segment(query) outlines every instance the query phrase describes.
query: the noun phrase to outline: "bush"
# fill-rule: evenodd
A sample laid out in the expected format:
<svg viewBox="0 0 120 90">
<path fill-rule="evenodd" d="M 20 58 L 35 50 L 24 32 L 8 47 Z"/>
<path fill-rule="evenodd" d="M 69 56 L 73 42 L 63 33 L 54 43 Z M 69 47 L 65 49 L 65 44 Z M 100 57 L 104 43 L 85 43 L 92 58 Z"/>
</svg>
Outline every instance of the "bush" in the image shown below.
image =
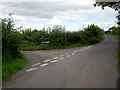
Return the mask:
<svg viewBox="0 0 120 90">
<path fill-rule="evenodd" d="M 15 73 L 21 69 L 25 66 L 27 62 L 25 57 L 20 53 L 19 48 L 20 43 L 22 39 L 22 36 L 20 32 L 19 32 L 15 29 L 14 28 L 13 18 L 11 17 L 11 13 L 8 18 L 0 19 L 1 21 L 0 28 L 2 28 L 2 78 L 3 80 L 9 77 L 13 74 Z"/>
<path fill-rule="evenodd" d="M 23 41 L 24 41 L 21 46 L 22 46 L 22 50 L 28 50 L 45 49 L 50 49 L 63 48 L 72 44 L 76 43 L 80 43 L 81 45 L 90 44 L 94 44 L 100 42 L 104 37 L 104 33 L 102 29 L 97 26 L 93 24 L 94 25 L 91 25 L 86 28 L 85 27 L 83 31 L 71 32 L 65 31 L 65 27 L 60 25 L 57 25 L 51 28 L 50 27 L 46 28 L 48 29 L 44 28 L 41 30 L 40 31 L 36 30 L 26 29 L 22 34 L 24 37 L 23 37 Z M 45 41 L 49 41 L 49 43 L 47 44 L 43 44 L 41 43 Z M 25 39 L 25 37 L 30 37 L 29 38 L 29 39 Z M 33 39 L 30 39 L 31 37 Z"/>
<path fill-rule="evenodd" d="M 3 55 L 4 58 L 4 55 L 8 54 L 12 56 L 14 59 L 14 57 L 18 57 L 19 55 L 19 46 L 21 38 L 20 39 L 21 35 L 18 31 L 17 33 L 17 30 L 14 29 L 14 26 L 13 21 L 11 15 L 10 18 L 1 19 L 1 26 L 0 27 L 2 27 L 2 49 L 3 53 L 2 51 Z"/>
<path fill-rule="evenodd" d="M 93 24 L 84 29 L 86 37 L 85 36 L 85 40 L 87 40 L 90 44 L 94 44 L 100 42 L 102 39 L 103 41 L 104 36 L 104 32 L 103 29 L 102 29 L 99 27 Z"/>
</svg>

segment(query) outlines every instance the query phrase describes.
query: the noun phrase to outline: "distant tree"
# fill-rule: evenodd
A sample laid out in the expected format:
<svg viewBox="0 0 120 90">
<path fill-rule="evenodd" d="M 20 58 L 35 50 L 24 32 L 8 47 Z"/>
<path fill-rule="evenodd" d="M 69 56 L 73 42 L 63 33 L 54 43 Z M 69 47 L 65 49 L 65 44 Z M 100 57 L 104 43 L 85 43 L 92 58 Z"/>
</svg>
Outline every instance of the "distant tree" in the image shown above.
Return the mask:
<svg viewBox="0 0 120 90">
<path fill-rule="evenodd" d="M 114 26 L 110 28 L 109 27 L 110 34 L 118 36 L 119 34 L 119 32 L 118 32 L 120 29 L 120 27 L 116 27 Z"/>
<path fill-rule="evenodd" d="M 97 26 L 97 25 L 91 24 L 93 25 L 88 25 L 88 27 L 86 28 L 84 28 L 84 32 L 86 36 L 86 38 L 85 38 L 87 42 L 92 43 L 90 44 L 94 44 L 100 42 L 102 39 L 103 41 L 104 35 L 104 30 Z"/>
</svg>

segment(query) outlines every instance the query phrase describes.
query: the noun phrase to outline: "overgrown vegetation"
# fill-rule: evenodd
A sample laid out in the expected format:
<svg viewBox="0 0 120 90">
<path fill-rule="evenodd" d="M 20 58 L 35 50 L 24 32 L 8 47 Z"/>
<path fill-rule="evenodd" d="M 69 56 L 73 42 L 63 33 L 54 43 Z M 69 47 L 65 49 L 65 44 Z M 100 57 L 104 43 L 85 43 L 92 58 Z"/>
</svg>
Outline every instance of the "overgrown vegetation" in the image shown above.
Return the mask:
<svg viewBox="0 0 120 90">
<path fill-rule="evenodd" d="M 22 30 L 21 37 L 22 35 L 22 41 L 20 47 L 21 50 L 36 50 L 45 49 L 43 50 L 48 49 L 59 49 L 72 47 L 88 45 L 95 44 L 101 41 L 104 37 L 104 33 L 102 29 L 97 26 L 93 24 L 91 25 L 90 25 L 86 28 L 85 28 L 81 31 L 72 32 L 68 31 L 65 31 L 65 27 L 60 25 L 57 25 L 51 28 L 52 27 L 44 28 L 41 30 L 34 30 L 28 29 Z"/>
<path fill-rule="evenodd" d="M 19 36 L 20 36 L 20 34 L 15 28 L 14 30 L 14 25 L 13 20 L 11 16 L 11 13 L 8 18 L 0 19 L 1 21 L 0 28 L 2 28 L 2 78 L 3 80 L 9 77 L 13 74 L 15 73 L 24 67 L 25 67 L 25 66 L 27 62 L 26 58 L 20 53 L 19 48 L 20 43 L 21 39 Z"/>
<path fill-rule="evenodd" d="M 19 58 L 18 57 L 16 58 L 11 57 L 10 55 L 6 55 L 6 57 L 3 57 L 4 59 L 8 61 L 9 62 L 3 62 L 2 71 L 2 79 L 4 80 L 9 77 L 11 76 L 20 70 L 27 65 L 27 61 L 25 56 L 22 54 L 21 55 L 20 53 Z"/>
<path fill-rule="evenodd" d="M 118 62 L 118 66 L 120 69 L 120 27 L 118 26 L 119 27 L 112 26 L 114 27 L 109 28 L 109 30 L 105 32 L 108 34 L 110 34 L 118 38 L 118 56 L 117 54 Z"/>
</svg>

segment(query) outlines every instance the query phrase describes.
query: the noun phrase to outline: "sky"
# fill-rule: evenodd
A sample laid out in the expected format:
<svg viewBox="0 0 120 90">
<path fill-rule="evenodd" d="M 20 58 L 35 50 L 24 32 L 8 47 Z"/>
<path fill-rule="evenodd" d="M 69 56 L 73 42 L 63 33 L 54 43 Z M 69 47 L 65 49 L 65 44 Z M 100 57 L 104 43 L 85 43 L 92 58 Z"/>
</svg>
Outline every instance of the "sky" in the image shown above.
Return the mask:
<svg viewBox="0 0 120 90">
<path fill-rule="evenodd" d="M 29 2 L 24 0 L 24 1 L 21 0 L 18 2 L 13 1 L 5 2 L 5 0 L 1 2 L 0 3 L 0 18 L 3 18 L 8 16 L 8 13 L 14 13 L 13 16 L 16 27 L 23 26 L 23 28 L 29 28 L 41 30 L 40 29 L 44 28 L 42 27 L 46 27 L 50 26 L 51 27 L 55 25 L 59 25 L 66 26 L 66 30 L 69 31 L 77 31 L 81 29 L 86 27 L 91 24 L 94 24 L 99 26 L 105 30 L 107 30 L 111 27 L 115 25 L 115 21 L 117 21 L 116 17 L 118 13 L 112 9 L 108 7 L 107 7 L 103 10 L 102 11 L 101 7 L 95 7 L 92 5 L 96 2 L 93 0 L 55 0 L 33 0 L 35 1 L 31 0 Z"/>
</svg>

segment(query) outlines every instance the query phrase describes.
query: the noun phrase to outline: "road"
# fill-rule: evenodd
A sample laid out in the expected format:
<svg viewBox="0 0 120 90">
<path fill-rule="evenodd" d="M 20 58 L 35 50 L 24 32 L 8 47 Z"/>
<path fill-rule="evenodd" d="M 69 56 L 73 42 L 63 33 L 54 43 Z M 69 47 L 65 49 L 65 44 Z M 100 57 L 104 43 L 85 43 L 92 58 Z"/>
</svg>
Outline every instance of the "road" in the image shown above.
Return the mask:
<svg viewBox="0 0 120 90">
<path fill-rule="evenodd" d="M 116 88 L 117 86 L 118 73 L 117 68 L 117 58 L 116 60 L 118 42 L 116 38 L 109 35 L 107 35 L 104 40 L 100 43 L 95 45 L 82 47 L 72 48 L 68 49 L 54 50 L 49 50 L 29 51 L 25 51 L 23 52 L 27 57 L 29 61 L 29 62 L 28 66 L 13 76 L 8 80 L 3 83 L 3 88 Z"/>
</svg>

